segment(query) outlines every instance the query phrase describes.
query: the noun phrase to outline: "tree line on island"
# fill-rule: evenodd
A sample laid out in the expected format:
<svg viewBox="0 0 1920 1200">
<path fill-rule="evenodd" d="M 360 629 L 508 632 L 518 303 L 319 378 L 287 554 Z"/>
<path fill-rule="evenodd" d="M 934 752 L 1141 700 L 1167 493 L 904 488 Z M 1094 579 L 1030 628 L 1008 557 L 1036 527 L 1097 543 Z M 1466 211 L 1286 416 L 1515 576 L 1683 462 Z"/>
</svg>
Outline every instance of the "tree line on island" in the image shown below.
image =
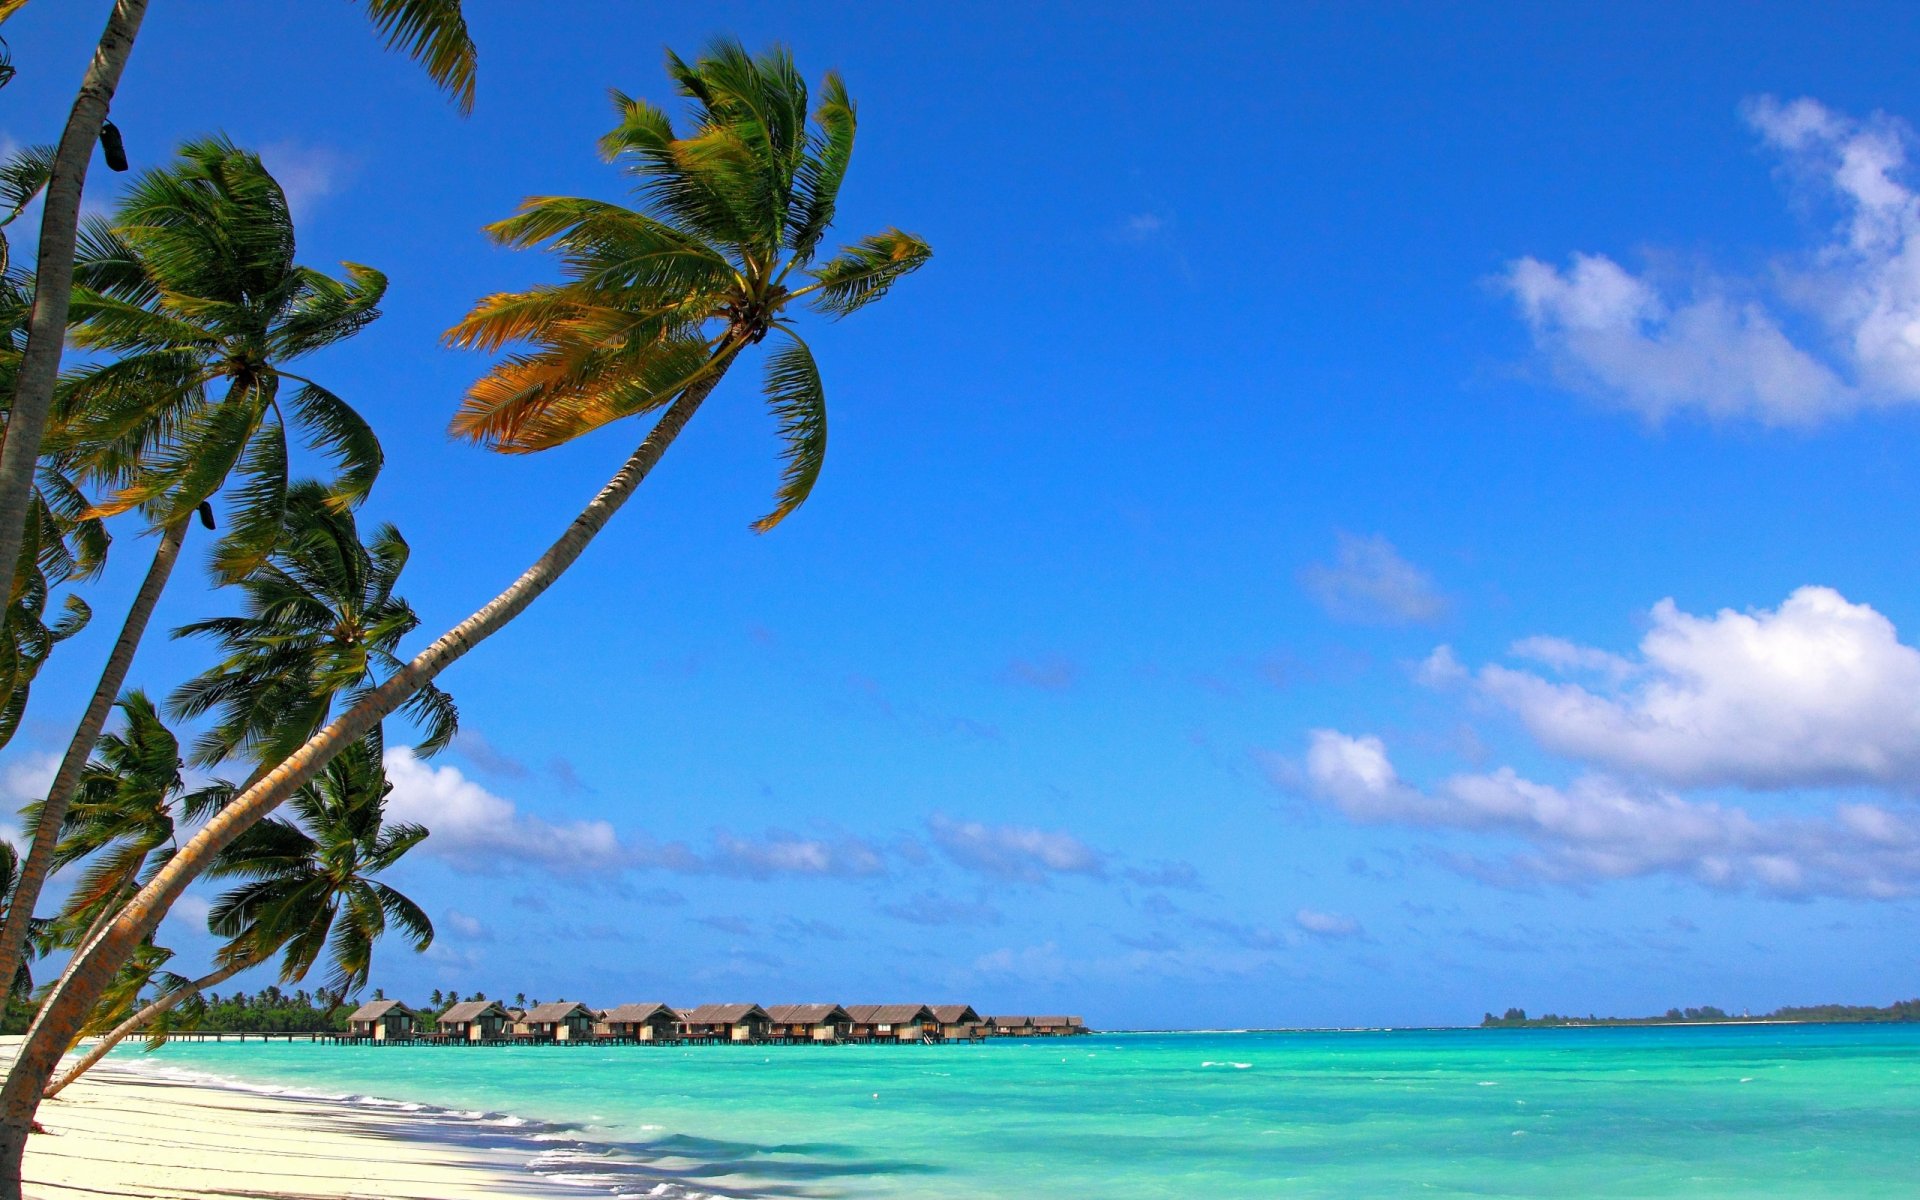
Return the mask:
<svg viewBox="0 0 1920 1200">
<path fill-rule="evenodd" d="M 760 394 L 777 421 L 782 467 L 771 510 L 751 527 L 764 534 L 805 503 L 823 468 L 827 434 L 824 384 L 798 318 L 850 316 L 930 258 L 925 242 L 892 228 L 824 253 L 855 139 L 855 105 L 834 73 L 811 90 L 783 48 L 755 54 L 724 38 L 692 61 L 667 53 L 668 79 L 687 107 L 685 124 L 651 102 L 614 92 L 614 124 L 598 148 L 630 178 L 637 203 L 539 196 L 485 231 L 499 245 L 555 253 L 557 280 L 482 298 L 444 340 L 498 357 L 453 409 L 454 437 L 506 455 L 540 452 L 634 417 L 645 429 L 622 465 L 545 551 L 498 595 L 411 656 L 403 649 L 420 622 L 397 590 L 410 551 L 397 528 L 359 524 L 385 460 L 376 430 L 305 364 L 317 350 L 346 344 L 379 315 L 386 275 L 354 263 L 335 275 L 300 264 L 287 196 L 255 152 L 214 134 L 192 140 L 139 174 L 103 217 L 81 218 L 81 197 L 96 147 L 114 171 L 131 166 L 107 112 L 146 15 L 146 0 L 116 0 L 57 144 L 20 149 L 0 164 L 0 560 L 14 565 L 0 616 L 0 746 L 20 728 L 38 672 L 94 615 L 84 593 L 122 547 L 143 555 L 144 572 L 45 795 L 22 812 L 26 846 L 0 854 L 0 976 L 25 1037 L 0 1088 L 0 1200 L 20 1200 L 20 1156 L 60 1059 L 87 1033 L 115 1038 L 192 1013 L 198 1022 L 328 1023 L 367 980 L 374 943 L 395 930 L 417 951 L 434 937 L 426 913 L 379 878 L 429 833 L 386 818 L 385 721 L 398 716 L 430 755 L 454 737 L 459 713 L 435 678 L 525 610 L 577 560 L 730 372 L 765 343 Z M 417 59 L 464 113 L 475 101 L 476 55 L 458 0 L 360 0 L 386 42 Z M 201 555 L 225 607 L 172 632 L 209 650 L 205 669 L 168 687 L 130 686 L 136 653 L 178 567 Z M 162 921 L 192 882 L 223 885 L 206 921 L 218 949 L 191 967 L 158 940 Z M 323 972 L 318 990 L 219 995 L 210 990 L 239 972 L 268 965 L 287 986 Z M 6 230 L 40 201 L 35 253 L 13 255 Z M 74 886 L 51 906 L 41 894 L 56 870 Z M 0 0 L 1 23 L 28 1 Z M 61 366 L 69 344 L 86 352 L 77 365 Z"/>
<path fill-rule="evenodd" d="M 1510 1008 L 1501 1016 L 1486 1012 L 1481 1023 L 1481 1028 L 1701 1024 L 1762 1022 L 1830 1024 L 1920 1022 L 1920 999 L 1893 1002 L 1884 1007 L 1831 1004 L 1804 1006 L 1786 1006 L 1761 1014 L 1733 1014 L 1714 1006 L 1673 1008 L 1660 1015 L 1636 1017 L 1565 1016 L 1550 1013 L 1530 1018 L 1524 1009 Z"/>
</svg>

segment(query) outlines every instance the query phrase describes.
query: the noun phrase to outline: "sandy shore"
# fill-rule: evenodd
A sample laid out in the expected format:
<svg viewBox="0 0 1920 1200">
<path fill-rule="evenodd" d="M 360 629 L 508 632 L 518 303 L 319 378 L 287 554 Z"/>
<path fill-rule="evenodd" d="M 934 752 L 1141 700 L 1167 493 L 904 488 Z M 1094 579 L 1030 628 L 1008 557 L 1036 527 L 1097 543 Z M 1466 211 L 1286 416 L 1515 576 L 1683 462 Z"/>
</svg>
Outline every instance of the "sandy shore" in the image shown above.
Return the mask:
<svg viewBox="0 0 1920 1200">
<path fill-rule="evenodd" d="M 179 1082 L 103 1065 L 40 1110 L 45 1133 L 31 1138 L 24 1168 L 25 1193 L 37 1200 L 74 1200 L 91 1197 L 185 1200 L 244 1197 L 250 1200 L 499 1200 L 503 1197 L 570 1197 L 574 1200 L 607 1194 L 544 1177 L 527 1168 L 537 1150 L 521 1136 L 418 1112 L 379 1109 Z"/>
</svg>

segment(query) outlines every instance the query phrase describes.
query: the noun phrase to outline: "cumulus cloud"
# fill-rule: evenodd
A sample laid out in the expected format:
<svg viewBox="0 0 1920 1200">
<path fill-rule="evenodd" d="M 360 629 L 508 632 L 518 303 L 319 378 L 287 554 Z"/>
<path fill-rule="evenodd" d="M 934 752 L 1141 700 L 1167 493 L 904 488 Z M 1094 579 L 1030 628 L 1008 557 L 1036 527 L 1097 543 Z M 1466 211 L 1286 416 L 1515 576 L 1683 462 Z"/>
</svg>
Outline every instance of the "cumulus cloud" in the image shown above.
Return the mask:
<svg viewBox="0 0 1920 1200">
<path fill-rule="evenodd" d="M 1654 606 L 1637 657 L 1627 658 L 1553 639 L 1532 638 L 1514 647 L 1519 654 L 1553 669 L 1549 674 L 1488 664 L 1476 676 L 1480 692 L 1513 712 L 1543 747 L 1558 753 L 1674 786 L 1730 784 L 1752 789 L 1861 783 L 1915 791 L 1920 776 L 1920 651 L 1902 642 L 1893 623 L 1868 605 L 1853 603 L 1829 587 L 1802 587 L 1776 608 L 1693 615 L 1666 599 Z"/>
<path fill-rule="evenodd" d="M 1379 738 L 1319 729 L 1310 735 L 1304 774 L 1310 794 L 1356 821 L 1505 834 L 1532 844 L 1495 864 L 1467 861 L 1477 875 L 1497 881 L 1524 879 L 1573 884 L 1652 875 L 1678 875 L 1718 889 L 1751 889 L 1779 896 L 1846 895 L 1888 899 L 1920 889 L 1920 826 L 1880 806 L 1842 803 L 1818 818 L 1757 817 L 1741 808 L 1685 799 L 1666 790 L 1634 786 L 1603 776 L 1584 776 L 1563 789 L 1525 779 L 1509 768 L 1453 777 L 1426 791 L 1401 779 Z"/>
<path fill-rule="evenodd" d="M 384 761 L 393 789 L 388 803 L 392 819 L 420 823 L 432 832 L 421 849 L 469 869 L 494 870 L 516 865 L 536 865 L 567 873 L 612 870 L 636 864 L 635 848 L 623 845 L 611 824 L 601 819 L 555 822 L 519 812 L 516 804 L 487 790 L 452 766 L 434 767 L 422 761 L 408 748 L 389 749 Z"/>
<path fill-rule="evenodd" d="M 995 878 L 1038 884 L 1056 875 L 1073 874 L 1102 878 L 1107 870 L 1104 856 L 1070 833 L 1015 825 L 990 825 L 979 822 L 961 822 L 937 814 L 927 822 L 933 843 L 952 861 L 965 869 Z"/>
<path fill-rule="evenodd" d="M 1343 532 L 1338 534 L 1334 562 L 1309 565 L 1301 574 L 1301 583 L 1332 617 L 1340 620 L 1374 624 L 1418 624 L 1434 622 L 1445 614 L 1448 602 L 1428 574 L 1403 558 L 1384 536 L 1359 537 Z"/>
<path fill-rule="evenodd" d="M 1747 103 L 1744 116 L 1797 189 L 1840 210 L 1840 220 L 1817 244 L 1756 281 L 1707 278 L 1672 281 L 1630 271 L 1603 254 L 1573 254 L 1564 269 L 1528 256 L 1510 264 L 1502 279 L 1541 351 L 1568 382 L 1615 399 L 1655 420 L 1689 409 L 1717 417 L 1747 417 L 1769 425 L 1807 425 L 1867 405 L 1910 404 L 1920 400 L 1920 199 L 1908 182 L 1913 133 L 1905 123 L 1881 114 L 1857 120 L 1805 98 L 1787 103 L 1765 96 Z M 1801 320 L 1810 327 L 1798 337 L 1792 331 Z"/>
<path fill-rule="evenodd" d="M 59 765 L 59 756 L 48 752 L 29 751 L 12 755 L 0 768 L 0 812 L 7 815 L 0 818 L 0 838 L 18 844 L 22 842 L 21 833 L 10 817 L 24 806 L 44 800 L 50 788 Z"/>
</svg>

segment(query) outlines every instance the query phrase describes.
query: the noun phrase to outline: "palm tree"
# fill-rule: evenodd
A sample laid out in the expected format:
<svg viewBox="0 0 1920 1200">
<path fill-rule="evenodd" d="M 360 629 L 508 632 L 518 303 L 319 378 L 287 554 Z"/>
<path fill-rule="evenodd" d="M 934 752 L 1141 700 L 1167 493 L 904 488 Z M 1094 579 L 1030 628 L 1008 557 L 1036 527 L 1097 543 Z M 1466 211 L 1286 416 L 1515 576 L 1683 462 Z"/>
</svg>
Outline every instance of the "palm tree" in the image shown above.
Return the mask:
<svg viewBox="0 0 1920 1200">
<path fill-rule="evenodd" d="M 286 532 L 267 562 L 238 584 L 246 598 L 243 614 L 199 621 L 175 631 L 175 637 L 202 637 L 215 643 L 221 656 L 214 666 L 175 690 L 169 708 L 181 720 L 216 713 L 218 718 L 194 748 L 193 761 L 208 766 L 237 757 L 248 758 L 261 773 L 279 763 L 328 722 L 337 695 L 353 703 L 379 681 L 405 667 L 395 652 L 402 638 L 418 627 L 418 616 L 393 590 L 411 552 L 392 524 L 379 526 L 370 543 L 361 543 L 353 514 L 332 504 L 325 486 L 304 480 L 289 491 Z M 448 744 L 457 730 L 457 710 L 448 694 L 430 684 L 417 691 L 400 710 L 427 731 L 419 752 L 429 755 Z"/>
<path fill-rule="evenodd" d="M 104 566 L 109 542 L 103 521 L 89 513 L 90 506 L 70 472 L 71 464 L 54 457 L 43 457 L 30 499 L 29 516 L 20 555 L 13 565 L 7 601 L 0 613 L 0 746 L 9 741 L 24 711 L 29 688 L 54 645 L 80 631 L 91 614 L 86 605 L 73 593 L 63 598 L 64 615 L 50 620 L 51 591 L 62 584 L 94 578 Z M 7 411 L 25 344 L 27 315 L 31 307 L 31 280 L 0 265 L 0 415 Z M 5 228 L 37 190 L 45 151 L 32 148 L 18 152 L 0 164 L 0 205 L 14 206 L 0 217 L 0 264 L 5 264 Z"/>
<path fill-rule="evenodd" d="M 289 363 L 352 335 L 376 317 L 386 278 L 370 268 L 349 264 L 344 282 L 296 263 L 293 224 L 283 191 L 255 155 L 219 138 L 184 145 L 177 165 L 145 173 L 116 208 L 114 223 L 90 226 L 82 288 L 75 296 L 75 343 L 120 357 L 74 382 L 63 399 L 62 426 L 52 444 L 90 482 L 114 490 L 87 515 L 106 518 L 139 507 L 160 535 L 155 555 L 48 793 L 45 810 L 57 824 L 124 681 L 155 606 L 170 578 L 195 511 L 211 523 L 210 498 L 226 488 L 232 517 L 214 558 L 219 578 L 231 582 L 263 563 L 285 529 L 288 473 L 287 414 L 303 428 L 310 446 L 332 457 L 341 471 L 329 499 L 342 508 L 364 498 L 382 464 L 379 443 L 360 415 L 330 390 L 288 369 Z M 51 860 L 53 830 L 37 831 L 22 872 L 20 902 L 36 903 Z M 25 927 L 10 914 L 0 933 L 0 974 L 17 958 Z M 225 390 L 218 403 L 208 397 L 210 384 Z"/>
<path fill-rule="evenodd" d="M 854 110 L 836 76 L 829 76 L 809 127 L 806 89 L 784 50 L 753 57 L 724 41 L 693 65 L 669 55 L 669 72 L 695 112 L 691 136 L 677 137 L 665 112 L 620 96 L 621 123 L 602 145 L 627 165 L 652 213 L 582 200 L 535 200 L 497 232 L 512 245 L 557 239 L 570 282 L 522 294 L 521 312 L 556 312 L 531 351 L 514 355 L 473 389 L 458 427 L 501 449 L 530 450 L 629 414 L 660 414 L 638 447 L 552 546 L 498 596 L 445 634 L 327 726 L 215 816 L 124 909 L 44 1007 L 0 1090 L 0 1200 L 41 1093 L 64 1047 L 116 970 L 189 883 L 227 846 L 455 661 L 504 627 L 552 585 L 637 488 L 740 353 L 777 330 L 801 305 L 841 317 L 870 302 L 930 257 L 925 242 L 895 230 L 872 236 L 825 262 L 810 266 L 830 224 L 854 139 Z M 804 500 L 824 450 L 823 392 L 793 343 L 769 357 L 768 394 L 786 436 L 788 471 L 764 528 Z M 455 339 L 481 346 L 505 340 L 513 297 L 486 301 Z M 704 338 L 705 357 L 696 363 L 689 344 Z"/>
<path fill-rule="evenodd" d="M 281 983 L 302 981 L 325 953 L 328 964 L 324 988 L 342 997 L 363 987 L 369 979 L 373 946 L 392 922 L 419 952 L 430 946 L 434 933 L 430 919 L 415 902 L 377 878 L 429 835 L 422 825 L 385 822 L 385 800 L 391 788 L 380 762 L 380 740 L 376 733 L 335 756 L 318 779 L 297 791 L 290 803 L 298 821 L 273 816 L 255 825 L 223 851 L 206 875 L 245 881 L 220 897 L 209 913 L 209 929 L 229 940 L 216 954 L 214 971 L 196 980 L 178 980 L 166 993 L 127 1019 L 112 1023 L 107 1035 L 45 1092 L 48 1098 L 58 1093 L 132 1033 L 148 1027 L 185 1000 L 279 954 Z"/>
<path fill-rule="evenodd" d="M 181 825 L 200 822 L 234 796 L 234 787 L 220 780 L 196 789 L 187 788 L 178 740 L 163 722 L 154 703 L 137 690 L 122 698 L 123 727 L 103 737 L 62 822 L 53 862 L 55 869 L 87 862 L 56 918 L 45 923 L 49 940 L 79 953 L 133 892 L 171 857 Z M 42 804 L 33 804 L 22 812 L 30 827 L 43 819 Z"/>
<path fill-rule="evenodd" d="M 16 562 L 24 535 L 33 478 L 56 387 L 72 296 L 80 204 L 86 174 L 121 75 L 145 15 L 148 0 L 116 0 L 48 168 L 37 257 L 35 295 L 26 354 L 12 405 L 7 437 L 0 451 L 0 563 Z M 453 96 L 463 115 L 472 109 L 476 75 L 476 54 L 458 0 L 363 0 L 364 9 L 390 48 L 402 50 L 425 67 L 430 77 Z M 0 1164 L 0 1200 L 12 1200 L 16 1172 Z M 20 7 L 26 0 L 0 0 L 0 23 Z M 0 1161 L 10 1152 L 0 1136 Z M 10 1129 L 0 1122 L 1 1136 Z"/>
</svg>

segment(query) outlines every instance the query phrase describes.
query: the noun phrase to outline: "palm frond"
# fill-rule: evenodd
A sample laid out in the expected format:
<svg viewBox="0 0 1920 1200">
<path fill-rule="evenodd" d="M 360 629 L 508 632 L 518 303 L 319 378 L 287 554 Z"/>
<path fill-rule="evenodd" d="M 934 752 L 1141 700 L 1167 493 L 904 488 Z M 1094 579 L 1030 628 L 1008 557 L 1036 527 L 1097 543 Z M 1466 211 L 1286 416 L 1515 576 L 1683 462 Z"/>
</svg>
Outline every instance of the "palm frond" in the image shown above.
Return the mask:
<svg viewBox="0 0 1920 1200">
<path fill-rule="evenodd" d="M 781 328 L 791 342 L 768 356 L 764 392 L 779 426 L 783 447 L 784 467 L 774 510 L 752 524 L 753 531 L 765 534 L 805 502 L 822 472 L 827 444 L 827 414 L 823 382 L 810 348 L 791 329 Z"/>
<path fill-rule="evenodd" d="M 842 318 L 883 296 L 895 282 L 922 266 L 931 258 L 931 249 L 923 240 L 893 228 L 842 249 L 842 253 L 810 273 L 815 283 L 795 295 L 810 295 L 812 304 L 820 311 Z"/>
<path fill-rule="evenodd" d="M 475 98 L 477 75 L 477 52 L 461 10 L 460 0 L 364 0 L 369 18 L 387 39 L 388 48 L 402 51 L 423 65 L 431 79 L 452 96 L 461 114 L 470 114 Z"/>
</svg>

